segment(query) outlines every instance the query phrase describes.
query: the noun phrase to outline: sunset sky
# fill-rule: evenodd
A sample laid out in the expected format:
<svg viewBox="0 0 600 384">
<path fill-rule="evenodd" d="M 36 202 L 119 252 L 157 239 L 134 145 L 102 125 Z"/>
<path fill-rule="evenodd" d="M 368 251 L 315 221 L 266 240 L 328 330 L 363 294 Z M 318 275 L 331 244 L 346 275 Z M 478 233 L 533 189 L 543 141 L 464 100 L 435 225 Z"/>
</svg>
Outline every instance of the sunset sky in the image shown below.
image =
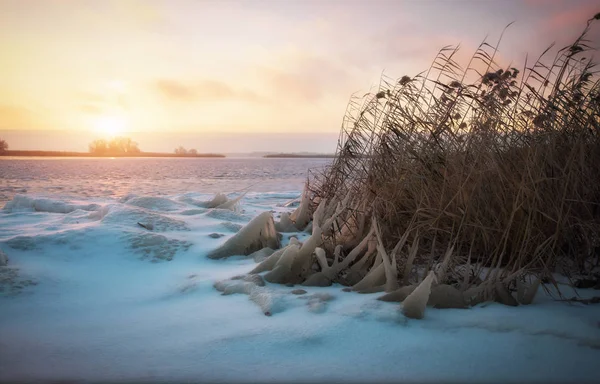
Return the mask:
<svg viewBox="0 0 600 384">
<path fill-rule="evenodd" d="M 376 83 L 382 71 L 391 76 L 413 75 L 425 69 L 441 46 L 460 43 L 466 56 L 487 36 L 494 42 L 506 24 L 516 22 L 507 32 L 500 49 L 502 62 L 522 64 L 527 52 L 536 57 L 553 41 L 562 46 L 582 31 L 585 21 L 600 11 L 598 2 L 582 0 L 469 1 L 335 0 L 250 0 L 228 1 L 178 0 L 159 1 L 127 0 L 0 0 L 0 138 L 6 139 L 12 149 L 87 150 L 87 143 L 97 137 L 124 133 L 140 143 L 141 150 L 170 152 L 178 144 L 204 151 L 230 152 L 268 150 L 333 152 L 347 101 L 353 92 L 366 92 Z M 592 34 L 593 45 L 600 45 L 599 25 Z"/>
</svg>

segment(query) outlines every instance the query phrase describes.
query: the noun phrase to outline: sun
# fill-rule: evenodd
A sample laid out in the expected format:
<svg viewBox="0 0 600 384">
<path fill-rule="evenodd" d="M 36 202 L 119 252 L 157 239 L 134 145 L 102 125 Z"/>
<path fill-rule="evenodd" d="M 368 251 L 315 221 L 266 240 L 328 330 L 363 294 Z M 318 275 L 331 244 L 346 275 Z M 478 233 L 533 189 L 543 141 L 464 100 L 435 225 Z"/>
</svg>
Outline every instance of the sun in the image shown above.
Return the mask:
<svg viewBox="0 0 600 384">
<path fill-rule="evenodd" d="M 101 133 L 108 135 L 113 136 L 117 135 L 125 131 L 127 127 L 127 120 L 123 116 L 109 115 L 107 116 L 102 116 L 95 119 L 94 124 L 95 129 Z"/>
</svg>

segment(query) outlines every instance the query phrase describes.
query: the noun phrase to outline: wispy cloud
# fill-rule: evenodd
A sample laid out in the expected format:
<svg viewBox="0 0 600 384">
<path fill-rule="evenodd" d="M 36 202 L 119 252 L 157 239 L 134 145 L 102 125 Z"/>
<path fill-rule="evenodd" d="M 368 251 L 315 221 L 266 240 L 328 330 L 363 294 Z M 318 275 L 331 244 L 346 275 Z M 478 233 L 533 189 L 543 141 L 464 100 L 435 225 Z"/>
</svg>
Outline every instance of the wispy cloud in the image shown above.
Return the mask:
<svg viewBox="0 0 600 384">
<path fill-rule="evenodd" d="M 272 93 L 274 98 L 282 100 L 313 102 L 317 101 L 328 95 L 339 95 L 342 91 L 347 97 L 348 89 L 352 89 L 351 75 L 344 66 L 338 64 L 332 60 L 300 52 L 282 59 L 283 63 L 279 67 L 257 66 L 255 70 L 256 74 L 261 81 Z"/>
<path fill-rule="evenodd" d="M 175 80 L 165 79 L 160 79 L 155 82 L 154 86 L 158 92 L 165 97 L 173 100 L 188 101 L 196 99 L 197 95 L 193 87 L 187 85 L 181 82 Z"/>
<path fill-rule="evenodd" d="M 254 91 L 247 89 L 238 90 L 223 82 L 214 80 L 207 80 L 187 82 L 172 79 L 162 78 L 153 82 L 152 87 L 162 96 L 172 101 L 187 102 L 205 102 L 212 101 L 216 102 L 221 101 L 239 100 L 251 102 L 255 102 L 264 101 L 264 98 L 260 96 Z"/>
</svg>

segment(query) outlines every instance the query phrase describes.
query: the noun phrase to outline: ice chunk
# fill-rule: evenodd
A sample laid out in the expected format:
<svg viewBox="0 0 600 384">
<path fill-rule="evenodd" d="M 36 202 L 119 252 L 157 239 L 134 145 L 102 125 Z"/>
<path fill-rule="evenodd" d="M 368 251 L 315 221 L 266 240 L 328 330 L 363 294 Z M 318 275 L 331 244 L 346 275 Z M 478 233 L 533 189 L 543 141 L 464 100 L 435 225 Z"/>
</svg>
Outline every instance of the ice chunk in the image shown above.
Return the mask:
<svg viewBox="0 0 600 384">
<path fill-rule="evenodd" d="M 398 289 L 390 293 L 386 294 L 382 296 L 377 299 L 378 300 L 389 302 L 402 302 L 415 290 L 416 286 L 414 284 L 409 286 L 405 286 Z"/>
<path fill-rule="evenodd" d="M 280 232 L 298 232 L 299 230 L 294 224 L 290 218 L 290 216 L 287 212 L 283 212 L 280 217 L 280 221 L 276 223 L 276 229 Z"/>
<path fill-rule="evenodd" d="M 466 308 L 467 306 L 462 294 L 459 290 L 452 286 L 443 284 L 431 288 L 431 293 L 428 300 L 428 305 L 437 308 Z"/>
<path fill-rule="evenodd" d="M 276 231 L 272 214 L 269 212 L 263 212 L 252 220 L 237 233 L 226 241 L 223 245 L 209 253 L 208 258 L 217 259 L 235 255 L 248 255 L 265 247 L 276 248 L 280 246 L 278 235 Z"/>
<path fill-rule="evenodd" d="M 209 201 L 200 204 L 203 204 L 200 206 L 203 206 L 207 208 L 215 208 L 221 205 L 226 203 L 228 200 L 227 196 L 221 193 L 217 193 L 214 197 L 214 198 Z"/>
<path fill-rule="evenodd" d="M 431 286 L 435 279 L 435 273 L 431 270 L 428 275 L 415 289 L 403 302 L 402 313 L 407 317 L 417 319 L 423 318 L 425 310 L 431 291 Z"/>
<path fill-rule="evenodd" d="M 260 250 L 256 251 L 253 253 L 249 255 L 254 261 L 258 263 L 263 261 L 268 257 L 272 255 L 275 251 L 274 249 L 267 247 L 265 247 Z"/>
</svg>

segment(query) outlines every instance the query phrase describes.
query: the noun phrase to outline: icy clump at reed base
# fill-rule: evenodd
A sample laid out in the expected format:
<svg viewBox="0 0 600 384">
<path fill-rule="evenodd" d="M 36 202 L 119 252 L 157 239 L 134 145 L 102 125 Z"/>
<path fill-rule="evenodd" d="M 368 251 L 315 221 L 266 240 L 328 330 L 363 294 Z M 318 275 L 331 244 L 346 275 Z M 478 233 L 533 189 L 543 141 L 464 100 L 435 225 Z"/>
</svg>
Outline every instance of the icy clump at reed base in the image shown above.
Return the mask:
<svg viewBox="0 0 600 384">
<path fill-rule="evenodd" d="M 544 55 L 521 70 L 517 68 L 499 68 L 495 62 L 498 46 L 481 43 L 464 70 L 455 58 L 459 48 L 447 47 L 440 51 L 428 71 L 414 77 L 404 76 L 396 81 L 383 77 L 378 92 L 351 100 L 343 124 L 335 160 L 325 172 L 311 172 L 300 206 L 291 216 L 283 215 L 276 228 L 306 229 L 312 235 L 303 243 L 291 243 L 284 249 L 274 253 L 253 270 L 272 283 L 326 286 L 335 282 L 365 293 L 385 291 L 400 301 L 405 300 L 404 311 L 407 316 L 422 318 L 425 303 L 443 308 L 462 308 L 492 299 L 508 305 L 530 304 L 542 281 L 558 287 L 554 274 L 589 278 L 597 271 L 600 227 L 600 181 L 597 176 L 597 166 L 600 162 L 600 88 L 585 35 L 600 14 L 589 20 L 583 33 L 570 45 L 558 51 L 554 60 L 547 64 Z"/>
</svg>

